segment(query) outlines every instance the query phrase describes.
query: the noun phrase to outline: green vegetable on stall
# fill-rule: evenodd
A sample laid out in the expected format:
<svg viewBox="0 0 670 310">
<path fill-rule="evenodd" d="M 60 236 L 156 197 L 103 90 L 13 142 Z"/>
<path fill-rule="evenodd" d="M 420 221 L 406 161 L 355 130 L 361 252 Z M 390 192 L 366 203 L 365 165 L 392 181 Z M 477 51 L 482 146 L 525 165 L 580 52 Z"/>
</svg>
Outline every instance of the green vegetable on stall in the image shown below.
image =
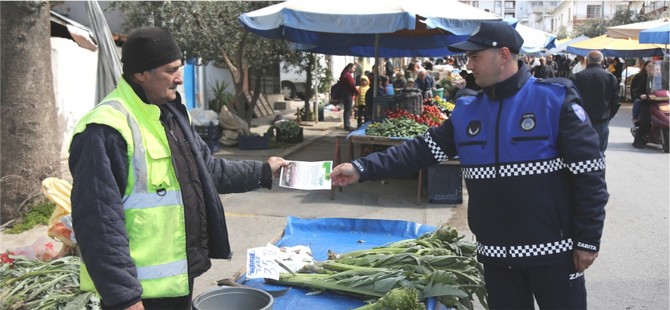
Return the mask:
<svg viewBox="0 0 670 310">
<path fill-rule="evenodd" d="M 294 274 L 281 273 L 277 284 L 310 288 L 319 291 L 326 290 L 355 296 L 365 299 L 379 299 L 379 306 L 366 305 L 358 309 L 422 309 L 418 305 L 410 307 L 405 305 L 411 305 L 409 296 L 416 292 L 417 301 L 434 296 L 442 304 L 460 309 L 473 309 L 475 296 L 485 308 L 487 307 L 482 265 L 475 260 L 475 245 L 465 241 L 453 227 L 441 226 L 437 230 L 414 239 L 403 240 L 366 250 L 362 250 L 339 254 L 329 251 L 329 259 Z"/>
<path fill-rule="evenodd" d="M 396 137 L 412 138 L 425 132 L 429 128 L 426 125 L 420 124 L 413 120 L 406 117 L 400 117 L 402 118 L 386 119 L 381 122 L 373 123 L 368 126 L 366 130 L 366 135 L 373 136 Z"/>
<path fill-rule="evenodd" d="M 80 258 L 73 256 L 68 256 L 47 262 L 36 260 L 29 260 L 21 256 L 9 255 L 10 260 L 4 261 L 0 266 L 0 309 L 100 309 L 99 297 L 95 293 L 80 291 L 79 286 L 79 280 Z"/>
</svg>

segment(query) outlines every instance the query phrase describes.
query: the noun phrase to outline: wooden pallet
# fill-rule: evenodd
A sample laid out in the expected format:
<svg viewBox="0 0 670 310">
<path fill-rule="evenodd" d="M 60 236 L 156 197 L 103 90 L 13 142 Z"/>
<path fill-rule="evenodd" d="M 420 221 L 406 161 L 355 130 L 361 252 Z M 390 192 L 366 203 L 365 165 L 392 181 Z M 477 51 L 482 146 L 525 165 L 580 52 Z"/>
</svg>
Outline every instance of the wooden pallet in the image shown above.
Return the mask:
<svg viewBox="0 0 670 310">
<path fill-rule="evenodd" d="M 266 95 L 261 92 L 254 108 L 254 117 L 258 118 L 274 114 L 274 109 L 270 103 Z M 252 100 L 253 92 L 245 92 L 245 96 L 248 103 L 251 103 Z"/>
</svg>

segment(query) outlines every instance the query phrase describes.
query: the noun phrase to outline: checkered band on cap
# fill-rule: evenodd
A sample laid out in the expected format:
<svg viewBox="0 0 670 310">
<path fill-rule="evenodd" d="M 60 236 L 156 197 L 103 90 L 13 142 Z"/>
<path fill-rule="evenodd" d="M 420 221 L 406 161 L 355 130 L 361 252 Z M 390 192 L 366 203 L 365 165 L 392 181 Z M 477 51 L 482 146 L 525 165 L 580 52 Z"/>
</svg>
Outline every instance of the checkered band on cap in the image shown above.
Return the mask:
<svg viewBox="0 0 670 310">
<path fill-rule="evenodd" d="M 426 131 L 423 135 L 423 137 L 427 144 L 429 149 L 436 160 L 440 163 L 447 160 L 449 158 L 448 157 L 431 137 L 428 131 Z"/>
<path fill-rule="evenodd" d="M 506 258 L 509 252 L 509 256 L 515 258 L 547 255 L 556 254 L 572 250 L 573 248 L 573 243 L 572 239 L 566 239 L 564 240 L 541 244 L 523 245 L 510 246 L 508 251 L 505 246 L 497 246 L 485 245 L 477 242 L 476 248 L 476 252 L 481 255 L 489 257 Z"/>
<path fill-rule="evenodd" d="M 573 246 L 573 241 L 570 239 L 563 240 L 549 243 L 528 245 L 516 246 L 511 246 L 509 252 L 511 257 L 525 257 L 547 255 L 560 253 L 572 250 Z"/>
<path fill-rule="evenodd" d="M 567 166 L 572 173 L 575 174 L 585 173 L 594 171 L 605 170 L 605 162 L 604 158 L 599 158 L 597 159 L 583 161 L 567 164 Z"/>
<path fill-rule="evenodd" d="M 559 170 L 563 168 L 563 161 L 559 158 L 554 159 L 546 161 L 533 162 L 517 163 L 513 164 L 501 165 L 500 170 L 500 175 L 503 177 L 507 177 L 529 175 L 533 175 L 544 174 L 554 172 Z"/>
<path fill-rule="evenodd" d="M 464 167 L 462 168 L 463 172 L 463 177 L 466 179 L 491 179 L 496 177 L 496 172 L 495 168 L 491 166 L 492 167 L 476 167 L 472 168 Z"/>
</svg>

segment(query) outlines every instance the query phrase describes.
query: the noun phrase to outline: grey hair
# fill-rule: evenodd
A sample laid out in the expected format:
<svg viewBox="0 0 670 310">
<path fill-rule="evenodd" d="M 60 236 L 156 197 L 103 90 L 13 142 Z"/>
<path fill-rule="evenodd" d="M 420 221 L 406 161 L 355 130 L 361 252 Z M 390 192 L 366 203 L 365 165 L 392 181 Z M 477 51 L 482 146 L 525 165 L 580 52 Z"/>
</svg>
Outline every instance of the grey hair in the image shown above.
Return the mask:
<svg viewBox="0 0 670 310">
<path fill-rule="evenodd" d="M 600 51 L 594 50 L 589 52 L 586 59 L 588 64 L 598 64 L 602 62 L 604 57 L 602 53 Z"/>
</svg>

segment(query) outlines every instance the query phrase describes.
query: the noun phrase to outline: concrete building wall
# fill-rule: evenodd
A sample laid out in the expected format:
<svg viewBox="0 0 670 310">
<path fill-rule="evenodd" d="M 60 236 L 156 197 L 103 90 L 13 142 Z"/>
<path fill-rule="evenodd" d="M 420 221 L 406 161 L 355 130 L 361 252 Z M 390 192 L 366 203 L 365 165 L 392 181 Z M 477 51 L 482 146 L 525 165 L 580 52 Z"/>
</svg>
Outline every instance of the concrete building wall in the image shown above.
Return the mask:
<svg viewBox="0 0 670 310">
<path fill-rule="evenodd" d="M 62 132 L 62 141 L 61 156 L 64 158 L 68 156 L 68 150 L 74 127 L 81 117 L 95 106 L 96 102 L 97 61 L 98 53 L 80 47 L 73 40 L 57 37 L 51 37 L 51 46 L 52 70 L 59 126 Z"/>
</svg>

